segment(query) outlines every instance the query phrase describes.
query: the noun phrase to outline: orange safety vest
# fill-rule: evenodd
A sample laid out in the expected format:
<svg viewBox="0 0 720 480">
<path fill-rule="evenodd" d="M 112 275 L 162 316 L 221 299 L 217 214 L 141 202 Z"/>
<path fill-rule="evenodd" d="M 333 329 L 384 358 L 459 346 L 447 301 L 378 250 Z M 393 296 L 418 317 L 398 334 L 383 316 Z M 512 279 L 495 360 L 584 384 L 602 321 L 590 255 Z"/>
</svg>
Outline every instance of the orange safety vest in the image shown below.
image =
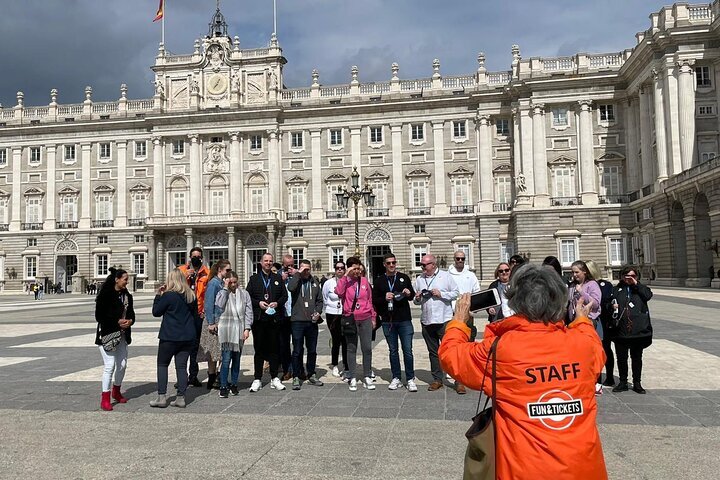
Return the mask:
<svg viewBox="0 0 720 480">
<path fill-rule="evenodd" d="M 483 342 L 469 342 L 470 330 L 464 322 L 455 320 L 448 323 L 438 352 L 443 369 L 459 382 L 476 390 L 480 390 L 491 345 L 497 336 L 501 337 L 497 347 L 496 406 L 495 422 L 496 442 L 496 479 L 607 480 L 607 474 L 597 424 L 597 405 L 594 393 L 595 382 L 605 363 L 605 355 L 599 338 L 590 319 L 580 318 L 567 327 L 561 322 L 547 324 L 532 322 L 521 316 L 516 315 L 486 326 Z M 492 395 L 492 360 L 487 365 L 484 393 Z"/>
<path fill-rule="evenodd" d="M 195 293 L 198 305 L 198 312 L 200 316 L 204 317 L 204 301 L 205 293 L 210 273 L 209 268 L 204 264 L 197 273 L 197 276 L 195 282 Z M 179 269 L 185 276 L 187 278 L 189 273 L 190 265 L 180 265 Z"/>
</svg>

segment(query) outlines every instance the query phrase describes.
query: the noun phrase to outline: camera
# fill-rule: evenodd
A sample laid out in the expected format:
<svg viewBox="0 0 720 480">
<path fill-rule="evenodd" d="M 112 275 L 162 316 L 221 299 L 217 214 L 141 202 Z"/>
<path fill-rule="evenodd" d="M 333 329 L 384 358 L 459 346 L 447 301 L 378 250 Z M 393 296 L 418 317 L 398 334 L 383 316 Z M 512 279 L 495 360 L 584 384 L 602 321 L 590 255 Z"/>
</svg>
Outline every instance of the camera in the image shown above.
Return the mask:
<svg viewBox="0 0 720 480">
<path fill-rule="evenodd" d="M 421 292 L 421 296 L 426 299 L 431 298 L 433 294 L 432 293 L 430 290 L 426 289 L 422 289 Z"/>
</svg>

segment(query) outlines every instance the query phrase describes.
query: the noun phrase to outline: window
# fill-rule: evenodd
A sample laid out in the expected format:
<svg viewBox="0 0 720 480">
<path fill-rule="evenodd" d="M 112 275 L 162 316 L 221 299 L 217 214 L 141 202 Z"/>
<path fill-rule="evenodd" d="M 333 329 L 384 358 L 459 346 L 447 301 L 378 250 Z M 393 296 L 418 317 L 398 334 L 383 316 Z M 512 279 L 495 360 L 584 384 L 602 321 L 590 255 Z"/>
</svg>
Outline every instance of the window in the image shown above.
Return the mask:
<svg viewBox="0 0 720 480">
<path fill-rule="evenodd" d="M 138 275 L 145 275 L 145 253 L 135 253 L 132 255 L 133 259 L 133 268 L 134 272 Z"/>
<path fill-rule="evenodd" d="M 500 262 L 508 262 L 510 257 L 514 254 L 513 244 L 508 242 L 500 242 Z"/>
<path fill-rule="evenodd" d="M 331 183 L 327 185 L 328 199 L 329 211 L 337 211 L 341 210 L 341 208 L 337 201 L 335 194 L 341 192 L 343 189 L 343 185 L 338 183 Z"/>
<path fill-rule="evenodd" d="M 177 139 L 172 141 L 172 155 L 177 156 L 183 156 L 185 152 L 185 143 L 183 139 Z"/>
<path fill-rule="evenodd" d="M 714 159 L 716 156 L 715 152 L 702 152 L 701 155 L 701 162 L 705 162 Z"/>
<path fill-rule="evenodd" d="M 26 218 L 26 223 L 42 223 L 41 208 L 41 197 L 31 197 L 27 199 Z"/>
<path fill-rule="evenodd" d="M 599 105 L 598 109 L 601 122 L 610 123 L 615 121 L 614 112 L 614 105 L 610 104 L 606 105 Z"/>
<path fill-rule="evenodd" d="M 697 87 L 712 87 L 712 81 L 710 75 L 710 70 L 709 66 L 695 66 L 696 83 Z"/>
<path fill-rule="evenodd" d="M 330 247 L 330 255 L 331 265 L 334 267 L 339 262 L 344 262 L 345 258 L 345 247 Z"/>
<path fill-rule="evenodd" d="M 110 159 L 111 155 L 111 144 L 109 143 L 101 143 L 99 146 L 99 158 L 105 160 Z"/>
<path fill-rule="evenodd" d="M 225 191 L 223 190 L 214 189 L 210 191 L 210 213 L 213 215 L 222 215 L 226 213 L 225 206 Z"/>
<path fill-rule="evenodd" d="M 36 256 L 26 256 L 25 259 L 25 270 L 26 276 L 25 274 L 26 279 L 34 279 L 37 275 L 37 270 L 38 260 Z"/>
<path fill-rule="evenodd" d="M 453 139 L 467 139 L 466 130 L 466 121 L 453 121 Z"/>
<path fill-rule="evenodd" d="M 228 259 L 228 249 L 224 248 L 215 248 L 207 250 L 207 259 L 210 266 L 222 259 Z"/>
<path fill-rule="evenodd" d="M 95 261 L 96 269 L 96 277 L 105 277 L 108 273 L 109 263 L 109 259 L 107 254 L 97 254 L 96 257 L 96 263 Z"/>
<path fill-rule="evenodd" d="M 8 222 L 8 198 L 6 197 L 0 197 L 0 224 L 7 224 Z"/>
<path fill-rule="evenodd" d="M 0 167 L 3 167 L 7 165 L 7 149 L 3 148 L 0 148 Z"/>
<path fill-rule="evenodd" d="M 451 206 L 466 206 L 472 204 L 470 187 L 471 185 L 471 179 L 467 177 L 461 178 L 453 178 L 451 181 Z"/>
<path fill-rule="evenodd" d="M 608 254 L 610 265 L 615 266 L 622 266 L 625 262 L 625 244 L 624 239 L 620 238 L 610 238 L 609 241 L 608 250 Z"/>
<path fill-rule="evenodd" d="M 41 151 L 40 147 L 31 147 L 30 150 L 30 163 L 40 163 L 41 161 Z M 73 147 L 73 153 L 74 151 L 74 145 Z"/>
<path fill-rule="evenodd" d="M 266 193 L 266 188 L 263 186 L 251 186 L 249 191 L 250 199 L 250 213 L 260 213 L 264 212 L 264 204 Z"/>
<path fill-rule="evenodd" d="M 425 136 L 424 135 L 424 124 L 411 124 L 410 128 L 411 132 L 411 141 L 415 142 L 419 142 L 424 141 Z"/>
<path fill-rule="evenodd" d="M 145 243 L 145 235 L 143 234 L 137 234 L 135 235 L 134 236 L 134 242 L 137 243 Z"/>
<path fill-rule="evenodd" d="M 565 267 L 569 267 L 577 258 L 576 247 L 577 243 L 575 239 L 564 239 L 560 241 L 560 250 L 559 255 L 561 264 Z"/>
<path fill-rule="evenodd" d="M 147 217 L 147 193 L 143 192 L 139 192 L 134 195 L 132 203 L 132 218 L 137 219 L 143 219 Z"/>
<path fill-rule="evenodd" d="M 332 227 L 331 232 L 332 232 L 332 236 L 343 236 L 343 227 Z"/>
<path fill-rule="evenodd" d="M 133 155 L 137 158 L 146 158 L 147 156 L 147 142 L 145 141 L 135 141 L 135 155 Z"/>
<path fill-rule="evenodd" d="M 290 212 L 306 212 L 306 187 L 303 185 L 293 185 L 289 187 L 289 203 L 288 207 Z"/>
<path fill-rule="evenodd" d="M 427 180 L 425 179 L 410 180 L 409 196 L 409 200 L 410 208 L 427 207 L 428 203 Z"/>
<path fill-rule="evenodd" d="M 371 126 L 370 129 L 370 143 L 374 144 L 378 144 L 383 143 L 383 127 L 381 126 Z"/>
<path fill-rule="evenodd" d="M 495 195 L 496 203 L 507 204 L 511 203 L 512 199 L 512 188 L 511 179 L 509 175 L 501 175 L 496 177 L 495 186 L 496 190 Z"/>
<path fill-rule="evenodd" d="M 714 113 L 714 109 L 713 105 L 702 105 L 698 106 L 698 115 L 705 116 L 713 115 Z"/>
<path fill-rule="evenodd" d="M 262 137 L 259 135 L 252 135 L 250 138 L 250 147 L 249 147 L 251 151 L 255 151 L 262 150 Z"/>
<path fill-rule="evenodd" d="M 472 245 L 469 243 L 459 243 L 454 245 L 454 250 L 464 252 L 466 260 L 464 265 L 469 268 L 472 266 Z"/>
<path fill-rule="evenodd" d="M 210 143 L 221 143 L 223 142 L 223 138 L 221 137 L 211 137 Z"/>
<path fill-rule="evenodd" d="M 293 257 L 293 261 L 296 268 L 299 264 L 300 260 L 304 259 L 304 248 L 293 248 L 290 253 Z"/>
<path fill-rule="evenodd" d="M 341 146 L 343 145 L 343 141 L 342 130 L 340 129 L 332 129 L 329 133 L 329 142 L 330 146 Z"/>
<path fill-rule="evenodd" d="M 295 238 L 302 238 L 303 236 L 303 229 L 292 229 L 292 237 Z"/>
<path fill-rule="evenodd" d="M 423 224 L 415 224 L 414 227 L 414 233 L 417 234 L 422 234 L 426 233 L 426 226 Z"/>
<path fill-rule="evenodd" d="M 602 169 L 601 187 L 604 195 L 620 195 L 621 191 L 620 186 L 620 170 L 619 166 L 604 166 Z"/>
<path fill-rule="evenodd" d="M 302 149 L 303 147 L 303 132 L 292 132 L 290 137 L 291 143 L 291 148 L 294 149 Z"/>
<path fill-rule="evenodd" d="M 421 270 L 421 265 L 422 257 L 428 253 L 427 246 L 426 244 L 413 244 L 412 247 L 413 263 L 414 269 Z"/>
<path fill-rule="evenodd" d="M 35 238 L 28 238 L 27 241 L 26 246 L 29 247 L 37 247 L 37 239 Z"/>
<path fill-rule="evenodd" d="M 112 220 L 113 216 L 112 195 L 108 194 L 102 194 L 97 196 L 96 203 L 96 220 Z"/>
<path fill-rule="evenodd" d="M 566 109 L 552 109 L 552 125 L 555 127 L 563 127 L 568 126 L 568 114 Z"/>
<path fill-rule="evenodd" d="M 186 214 L 186 191 L 175 191 L 172 195 L 172 211 L 174 216 L 182 216 Z"/>
<path fill-rule="evenodd" d="M 496 135 L 499 136 L 509 136 L 509 120 L 507 119 L 496 119 L 495 123 L 496 125 Z"/>
<path fill-rule="evenodd" d="M 108 242 L 108 236 L 104 235 L 101 235 L 97 237 L 97 244 L 107 244 Z"/>
<path fill-rule="evenodd" d="M 555 197 L 570 197 L 574 196 L 573 181 L 573 176 L 571 168 L 558 168 L 554 169 L 554 179 Z"/>
<path fill-rule="evenodd" d="M 376 180 L 372 182 L 371 181 L 370 185 L 376 198 L 374 208 L 382 209 L 387 208 L 387 182 L 383 180 Z"/>
<path fill-rule="evenodd" d="M 73 222 L 77 221 L 77 196 L 63 196 L 61 199 L 60 222 Z"/>
</svg>

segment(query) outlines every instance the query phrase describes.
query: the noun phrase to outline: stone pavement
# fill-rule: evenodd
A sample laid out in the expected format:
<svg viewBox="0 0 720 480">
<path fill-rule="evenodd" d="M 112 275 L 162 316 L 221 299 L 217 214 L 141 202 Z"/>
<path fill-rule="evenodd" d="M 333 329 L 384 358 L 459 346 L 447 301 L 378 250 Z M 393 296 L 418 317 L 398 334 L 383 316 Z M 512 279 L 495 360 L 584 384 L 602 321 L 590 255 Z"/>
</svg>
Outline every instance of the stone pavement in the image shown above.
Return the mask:
<svg viewBox="0 0 720 480">
<path fill-rule="evenodd" d="M 346 478 L 369 475 L 379 478 L 460 478 L 465 444 L 464 433 L 477 404 L 477 391 L 461 397 L 450 388 L 430 393 L 422 386 L 430 381 L 429 364 L 419 328 L 413 341 L 420 392 L 387 391 L 390 374 L 386 345 L 379 331 L 372 361 L 380 383 L 375 391 L 349 392 L 345 384 L 327 374 L 329 360 L 328 333 L 324 328 L 320 335 L 318 361 L 325 387 L 303 386 L 302 390 L 278 392 L 266 387 L 254 395 L 248 392 L 252 342 L 243 351 L 240 396 L 223 399 L 203 388 L 188 390 L 189 408 L 158 410 L 147 406 L 155 391 L 155 357 L 159 322 L 150 316 L 150 296 L 136 296 L 138 314 L 125 384 L 130 402 L 109 413 L 99 411 L 100 356 L 94 344 L 93 297 L 62 295 L 36 302 L 30 297 L 0 297 L 0 439 L 0 477 L 72 478 L 143 477 L 158 473 L 167 478 L 215 477 L 246 478 Z M 655 332 L 654 343 L 644 354 L 644 383 L 649 395 L 613 394 L 608 390 L 598 399 L 600 427 L 608 469 L 612 478 L 716 478 L 720 466 L 720 376 L 720 291 L 653 288 L 655 296 L 650 304 Z M 120 465 L 113 470 L 98 446 L 106 442 L 108 432 L 115 435 Z M 208 448 L 227 450 L 208 462 Z"/>
</svg>

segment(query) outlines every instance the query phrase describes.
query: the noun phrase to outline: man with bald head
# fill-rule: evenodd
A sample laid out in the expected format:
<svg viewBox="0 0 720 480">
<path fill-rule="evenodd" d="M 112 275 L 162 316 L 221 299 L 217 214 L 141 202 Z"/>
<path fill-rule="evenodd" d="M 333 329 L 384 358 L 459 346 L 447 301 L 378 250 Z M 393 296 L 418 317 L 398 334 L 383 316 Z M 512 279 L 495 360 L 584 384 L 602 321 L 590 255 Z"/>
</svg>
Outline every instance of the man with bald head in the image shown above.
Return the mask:
<svg viewBox="0 0 720 480">
<path fill-rule="evenodd" d="M 436 391 L 443 387 L 444 374 L 438 358 L 438 350 L 445 328 L 445 324 L 453 318 L 453 308 L 452 303 L 459 295 L 459 289 L 452 276 L 447 272 L 439 269 L 434 255 L 428 254 L 421 258 L 422 274 L 415 280 L 415 292 L 414 303 L 421 306 L 421 314 L 422 334 L 428 349 L 433 382 L 428 386 L 428 391 Z"/>
</svg>

